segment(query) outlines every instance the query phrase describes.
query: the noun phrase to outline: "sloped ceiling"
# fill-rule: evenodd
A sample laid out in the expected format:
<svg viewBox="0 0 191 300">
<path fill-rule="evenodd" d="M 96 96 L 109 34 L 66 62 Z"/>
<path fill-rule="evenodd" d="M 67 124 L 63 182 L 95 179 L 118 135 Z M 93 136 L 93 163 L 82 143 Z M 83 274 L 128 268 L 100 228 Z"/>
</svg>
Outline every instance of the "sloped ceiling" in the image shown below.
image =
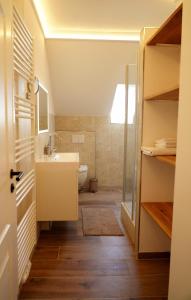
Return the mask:
<svg viewBox="0 0 191 300">
<path fill-rule="evenodd" d="M 125 68 L 127 64 L 135 63 L 136 62 L 138 43 L 98 41 L 78 41 L 70 40 L 66 41 L 60 40 L 47 40 L 47 45 L 51 76 L 55 108 L 56 115 L 108 115 L 111 109 L 114 97 L 116 86 L 119 83 L 124 83 L 125 75 Z"/>
<path fill-rule="evenodd" d="M 54 101 L 56 115 L 106 115 L 110 112 L 116 87 L 118 83 L 124 83 L 126 65 L 136 63 L 138 43 L 132 42 L 95 41 L 62 39 L 47 39 L 46 42 L 50 67 Z M 37 0 L 32 0 L 39 3 L 37 10 L 46 37 L 51 36 L 55 37 L 62 33 L 99 34 L 123 34 L 139 32 L 145 26 L 155 27 L 159 26 L 168 15 L 175 9 L 176 5 L 175 0 Z"/>
</svg>

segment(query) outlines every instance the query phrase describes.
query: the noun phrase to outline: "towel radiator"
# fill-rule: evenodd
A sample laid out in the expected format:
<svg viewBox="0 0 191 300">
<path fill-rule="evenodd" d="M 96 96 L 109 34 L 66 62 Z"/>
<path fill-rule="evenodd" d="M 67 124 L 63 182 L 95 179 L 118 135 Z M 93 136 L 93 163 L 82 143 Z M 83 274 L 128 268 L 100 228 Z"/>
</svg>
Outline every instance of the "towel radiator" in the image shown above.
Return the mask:
<svg viewBox="0 0 191 300">
<path fill-rule="evenodd" d="M 31 35 L 14 6 L 13 11 L 13 67 L 14 83 L 13 87 L 15 132 L 15 151 L 14 156 L 15 166 L 14 170 L 18 172 L 22 170 L 24 172 L 24 176 L 16 183 L 16 192 L 15 190 L 18 220 L 17 233 L 18 259 L 18 281 L 21 282 L 31 255 L 33 249 L 36 242 L 36 210 L 35 187 L 35 170 L 34 165 L 35 143 L 35 105 L 33 87 L 34 76 L 33 63 L 33 39 Z"/>
</svg>

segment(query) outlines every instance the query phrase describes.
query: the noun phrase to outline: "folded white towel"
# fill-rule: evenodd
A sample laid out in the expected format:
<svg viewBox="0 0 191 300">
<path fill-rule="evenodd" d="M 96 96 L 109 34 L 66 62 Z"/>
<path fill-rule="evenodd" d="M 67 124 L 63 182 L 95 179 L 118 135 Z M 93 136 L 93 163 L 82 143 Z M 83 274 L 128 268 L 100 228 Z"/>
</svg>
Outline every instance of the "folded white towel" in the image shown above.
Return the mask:
<svg viewBox="0 0 191 300">
<path fill-rule="evenodd" d="M 158 148 L 176 148 L 176 138 L 162 138 L 160 139 L 155 141 L 155 147 Z"/>
<path fill-rule="evenodd" d="M 176 138 L 162 138 L 160 139 L 155 141 L 155 143 L 165 143 L 163 142 L 168 143 L 176 142 Z"/>
<path fill-rule="evenodd" d="M 174 142 L 172 143 L 155 143 L 155 147 L 160 148 L 176 148 L 176 143 Z"/>
<path fill-rule="evenodd" d="M 164 155 L 176 155 L 176 148 L 162 148 L 150 147 L 142 146 L 141 149 L 143 153 L 143 154 L 151 156 Z"/>
</svg>

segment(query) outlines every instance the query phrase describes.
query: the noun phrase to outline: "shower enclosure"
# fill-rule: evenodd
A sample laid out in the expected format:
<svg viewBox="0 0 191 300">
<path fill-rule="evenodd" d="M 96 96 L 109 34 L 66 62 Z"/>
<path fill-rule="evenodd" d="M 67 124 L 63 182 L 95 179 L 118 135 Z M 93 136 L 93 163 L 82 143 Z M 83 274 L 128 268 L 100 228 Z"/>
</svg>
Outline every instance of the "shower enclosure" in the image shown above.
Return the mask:
<svg viewBox="0 0 191 300">
<path fill-rule="evenodd" d="M 139 175 L 138 173 L 140 162 L 140 150 L 140 130 L 139 126 L 140 114 L 140 110 L 138 105 L 137 88 L 137 65 L 128 65 L 126 72 L 126 115 L 125 119 L 124 142 L 124 169 L 123 202 L 122 204 L 124 208 L 128 218 L 128 222 L 133 240 L 135 241 L 135 233 L 136 213 L 137 209 L 139 184 L 138 185 L 139 178 L 138 180 Z"/>
</svg>

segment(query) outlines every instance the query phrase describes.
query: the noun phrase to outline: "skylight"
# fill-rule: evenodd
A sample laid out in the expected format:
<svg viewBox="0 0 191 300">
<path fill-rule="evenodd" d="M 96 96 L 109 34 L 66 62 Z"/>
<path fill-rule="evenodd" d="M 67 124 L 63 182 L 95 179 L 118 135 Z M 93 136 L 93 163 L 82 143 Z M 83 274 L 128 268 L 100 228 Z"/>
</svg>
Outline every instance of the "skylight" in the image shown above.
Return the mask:
<svg viewBox="0 0 191 300">
<path fill-rule="evenodd" d="M 126 91 L 125 84 L 117 84 L 111 112 L 111 123 L 122 124 L 126 123 L 125 122 L 125 99 Z M 135 113 L 136 97 L 136 86 L 132 84 L 131 84 L 129 85 L 128 86 L 128 124 L 133 124 L 134 122 Z"/>
<path fill-rule="evenodd" d="M 135 121 L 136 102 L 136 86 L 135 84 L 131 84 L 129 85 L 128 86 L 128 110 L 127 108 L 128 114 L 128 124 L 133 124 Z"/>
<path fill-rule="evenodd" d="M 117 84 L 117 85 L 113 102 L 111 113 L 111 123 L 113 123 L 124 124 L 125 120 L 125 84 Z"/>
</svg>

